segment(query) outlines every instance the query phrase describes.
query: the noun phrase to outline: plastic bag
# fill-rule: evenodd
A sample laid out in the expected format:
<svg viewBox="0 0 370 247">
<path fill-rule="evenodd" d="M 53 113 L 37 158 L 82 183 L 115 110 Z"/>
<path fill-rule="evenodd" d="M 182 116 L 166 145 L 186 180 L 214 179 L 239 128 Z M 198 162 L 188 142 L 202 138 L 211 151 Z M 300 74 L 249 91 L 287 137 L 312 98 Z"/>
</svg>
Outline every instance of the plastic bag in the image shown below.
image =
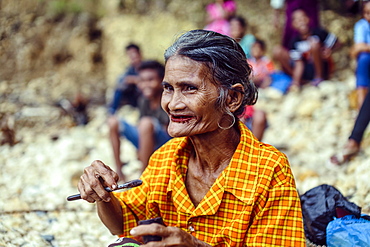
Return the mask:
<svg viewBox="0 0 370 247">
<path fill-rule="evenodd" d="M 315 244 L 320 245 L 326 245 L 326 228 L 330 221 L 334 220 L 334 217 L 338 217 L 337 213 L 338 209 L 349 214 L 355 215 L 358 219 L 361 213 L 361 208 L 355 204 L 350 202 L 334 187 L 326 184 L 323 184 L 308 191 L 301 196 L 302 211 L 303 217 L 305 234 L 308 239 Z"/>
<path fill-rule="evenodd" d="M 353 215 L 348 215 L 341 218 L 337 218 L 330 222 L 327 227 L 327 247 L 342 247 L 353 246 L 370 247 L 370 216 L 362 216 L 361 218 L 357 218 Z"/>
<path fill-rule="evenodd" d="M 118 239 L 113 243 L 107 246 L 110 247 L 138 247 L 142 244 L 131 238 L 129 238 L 122 237 Z"/>
</svg>

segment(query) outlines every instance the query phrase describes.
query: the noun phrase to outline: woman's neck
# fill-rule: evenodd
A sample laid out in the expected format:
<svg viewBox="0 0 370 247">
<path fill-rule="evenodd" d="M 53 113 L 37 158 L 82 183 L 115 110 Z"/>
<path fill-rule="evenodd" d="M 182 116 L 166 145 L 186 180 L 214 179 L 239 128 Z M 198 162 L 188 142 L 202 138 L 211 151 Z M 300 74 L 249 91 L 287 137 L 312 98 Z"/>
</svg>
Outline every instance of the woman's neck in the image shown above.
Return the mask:
<svg viewBox="0 0 370 247">
<path fill-rule="evenodd" d="M 195 166 L 196 170 L 201 174 L 205 175 L 210 174 L 221 173 L 226 167 L 229 163 L 239 143 L 240 139 L 240 133 L 238 129 L 237 124 L 233 125 L 235 126 L 227 130 L 219 129 L 213 132 L 204 134 L 190 137 L 193 147 L 193 153 L 190 158 L 191 164 Z"/>
</svg>

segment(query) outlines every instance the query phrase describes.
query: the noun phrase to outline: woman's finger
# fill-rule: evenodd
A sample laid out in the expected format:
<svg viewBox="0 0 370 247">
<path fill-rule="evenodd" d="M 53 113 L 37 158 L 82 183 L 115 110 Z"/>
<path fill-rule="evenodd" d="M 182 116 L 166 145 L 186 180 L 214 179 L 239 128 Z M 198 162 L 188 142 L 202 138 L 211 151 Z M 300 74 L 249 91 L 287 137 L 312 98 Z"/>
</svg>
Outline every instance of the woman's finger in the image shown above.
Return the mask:
<svg viewBox="0 0 370 247">
<path fill-rule="evenodd" d="M 96 201 L 103 201 L 107 202 L 111 200 L 110 195 L 104 188 L 103 183 L 104 183 L 98 174 L 94 173 L 88 173 L 87 175 L 82 178 L 82 180 L 84 183 L 88 183 L 90 188 L 91 189 L 86 191 L 88 195 L 89 196 L 90 196 Z M 88 180 L 85 182 L 84 179 Z"/>
<path fill-rule="evenodd" d="M 141 225 L 131 229 L 130 234 L 134 236 L 140 236 L 151 235 L 156 236 L 167 237 L 168 236 L 167 227 L 156 223 L 152 223 L 154 224 L 145 225 Z"/>
<path fill-rule="evenodd" d="M 112 170 L 109 166 L 105 165 L 102 161 L 98 160 L 95 160 L 92 164 L 91 166 L 95 168 L 94 173 L 95 171 L 95 176 L 99 176 L 104 182 L 104 184 L 102 185 L 109 187 L 113 190 L 117 187 L 117 182 L 119 178 L 118 174 Z"/>
<path fill-rule="evenodd" d="M 78 184 L 78 189 L 80 193 L 82 199 L 88 201 L 90 203 L 94 203 L 95 201 L 94 199 L 89 196 L 88 195 L 88 194 L 85 189 L 85 185 L 83 181 L 83 176 L 81 176 L 81 178 Z"/>
</svg>

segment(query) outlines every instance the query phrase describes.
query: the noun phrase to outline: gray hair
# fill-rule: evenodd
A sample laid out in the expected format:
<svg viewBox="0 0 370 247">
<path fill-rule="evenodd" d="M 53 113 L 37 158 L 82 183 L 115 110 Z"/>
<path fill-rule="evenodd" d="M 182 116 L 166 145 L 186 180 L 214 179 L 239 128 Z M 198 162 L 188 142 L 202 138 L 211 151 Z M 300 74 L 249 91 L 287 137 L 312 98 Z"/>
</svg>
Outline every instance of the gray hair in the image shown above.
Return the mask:
<svg viewBox="0 0 370 247">
<path fill-rule="evenodd" d="M 216 84 L 220 85 L 219 92 L 219 96 L 217 102 L 217 107 L 220 107 L 226 114 L 233 115 L 226 106 L 226 101 L 229 90 L 233 90 L 232 85 L 239 83 L 243 85 L 245 91 L 240 91 L 244 96 L 241 106 L 234 112 L 234 116 L 239 116 L 243 113 L 245 105 L 253 105 L 257 100 L 258 92 L 256 86 L 250 81 L 251 68 L 247 61 L 246 56 L 240 45 L 233 39 L 229 37 L 212 31 L 202 30 L 193 30 L 187 32 L 178 38 L 165 52 L 164 57 L 166 62 L 172 57 L 177 55 L 187 57 L 195 61 L 203 63 L 210 71 Z"/>
</svg>

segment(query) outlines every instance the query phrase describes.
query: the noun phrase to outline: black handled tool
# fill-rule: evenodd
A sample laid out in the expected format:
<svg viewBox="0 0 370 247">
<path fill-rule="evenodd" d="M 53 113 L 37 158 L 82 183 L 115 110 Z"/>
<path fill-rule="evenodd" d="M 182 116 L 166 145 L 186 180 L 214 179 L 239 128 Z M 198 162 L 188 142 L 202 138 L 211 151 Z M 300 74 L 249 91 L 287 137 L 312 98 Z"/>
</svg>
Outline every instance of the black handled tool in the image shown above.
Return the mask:
<svg viewBox="0 0 370 247">
<path fill-rule="evenodd" d="M 139 186 L 142 184 L 142 180 L 136 179 L 137 180 L 132 180 L 123 184 L 118 185 L 116 189 L 112 190 L 111 188 L 107 187 L 104 189 L 108 192 L 110 192 L 122 189 L 131 188 Z M 76 200 L 81 199 L 81 195 L 79 194 L 75 194 L 77 195 L 72 195 L 68 197 L 67 198 L 68 201 L 72 201 Z"/>
</svg>

